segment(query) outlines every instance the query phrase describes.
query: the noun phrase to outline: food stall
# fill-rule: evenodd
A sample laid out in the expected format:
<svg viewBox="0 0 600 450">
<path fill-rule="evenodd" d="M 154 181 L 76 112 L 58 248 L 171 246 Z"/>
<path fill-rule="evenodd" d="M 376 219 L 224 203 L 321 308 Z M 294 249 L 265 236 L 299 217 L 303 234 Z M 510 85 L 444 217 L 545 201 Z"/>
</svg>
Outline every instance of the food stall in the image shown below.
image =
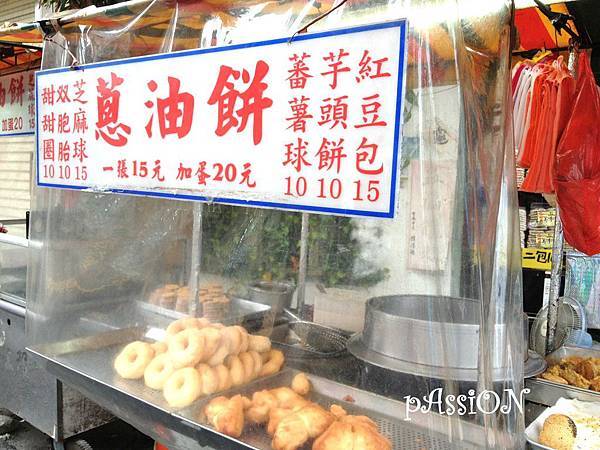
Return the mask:
<svg viewBox="0 0 600 450">
<path fill-rule="evenodd" d="M 527 395 L 526 430 L 527 441 L 534 448 L 597 448 L 600 441 L 600 364 L 600 354 L 594 331 L 598 322 L 596 306 L 597 296 L 594 290 L 595 256 L 594 240 L 584 244 L 577 234 L 594 228 L 591 221 L 598 217 L 593 207 L 597 202 L 579 195 L 577 200 L 564 194 L 579 187 L 580 180 L 574 167 L 584 164 L 586 151 L 597 149 L 597 140 L 588 138 L 596 133 L 600 111 L 598 105 L 597 84 L 590 65 L 594 65 L 594 54 L 588 50 L 595 47 L 597 36 L 587 31 L 597 28 L 593 22 L 598 16 L 588 14 L 588 8 L 576 2 L 554 4 L 550 7 L 536 0 L 537 8 L 517 11 L 515 18 L 516 33 L 519 38 L 513 54 L 512 82 L 513 92 L 513 118 L 518 176 L 519 199 L 523 218 L 529 217 L 528 246 L 546 247 L 547 256 L 536 260 L 540 263 L 547 262 L 547 267 L 529 265 L 530 268 L 548 270 L 548 294 L 544 293 L 543 304 L 530 309 L 537 296 L 525 290 L 524 303 L 526 310 L 535 314 L 530 332 L 529 347 L 545 356 L 548 368 L 537 376 L 526 380 Z M 540 112 L 552 107 L 554 116 L 531 114 L 531 105 L 539 105 L 539 87 L 551 85 L 557 88 L 572 87 L 560 101 L 547 95 Z M 523 248 L 523 262 L 535 260 L 536 249 Z M 554 85 L 546 75 L 562 73 L 562 82 Z M 543 144 L 535 135 L 534 129 L 551 138 Z M 563 116 L 565 121 L 549 122 L 552 117 Z M 567 161 L 563 157 L 567 148 L 573 157 Z M 589 120 L 590 126 L 577 127 L 582 120 Z M 548 171 L 538 171 L 542 164 L 547 164 Z M 586 180 L 595 178 L 594 173 L 586 173 Z M 583 205 L 580 215 L 573 207 Z M 525 287 L 532 277 L 524 276 Z M 535 76 L 524 82 L 525 78 L 535 72 Z M 537 77 L 540 70 L 545 70 L 545 75 Z"/>
<path fill-rule="evenodd" d="M 402 5 L 394 1 L 302 2 L 162 2 L 137 0 L 102 9 L 85 10 L 46 24 L 42 71 L 37 74 L 37 169 L 31 217 L 27 315 L 28 350 L 50 373 L 169 448 L 340 448 L 339 439 L 360 440 L 373 448 L 523 448 L 523 376 L 544 370 L 544 361 L 525 350 L 508 77 L 510 53 L 511 2 L 414 2 Z"/>
</svg>

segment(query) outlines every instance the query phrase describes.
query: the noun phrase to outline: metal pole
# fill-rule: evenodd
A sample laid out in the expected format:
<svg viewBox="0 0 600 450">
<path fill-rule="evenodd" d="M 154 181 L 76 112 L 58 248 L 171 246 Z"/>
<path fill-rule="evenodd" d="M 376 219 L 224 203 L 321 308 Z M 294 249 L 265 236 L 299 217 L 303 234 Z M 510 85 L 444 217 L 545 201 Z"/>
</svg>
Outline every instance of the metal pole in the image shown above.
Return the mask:
<svg viewBox="0 0 600 450">
<path fill-rule="evenodd" d="M 304 319 L 305 291 L 306 275 L 307 271 L 308 253 L 309 218 L 308 213 L 302 213 L 300 244 L 300 250 L 299 271 L 298 278 L 297 301 L 297 312 L 298 316 Z"/>
<path fill-rule="evenodd" d="M 564 243 L 564 238 L 559 208 L 557 203 L 556 208 L 556 214 L 554 234 L 550 288 L 548 307 L 547 324 L 547 333 L 545 354 L 549 354 L 551 350 L 555 348 L 555 337 L 558 317 L 559 297 L 561 280 Z M 570 49 L 568 64 L 568 70 L 575 79 L 577 70 L 577 47 L 575 42 L 575 48 Z"/>
<path fill-rule="evenodd" d="M 561 280 L 562 262 L 564 239 L 558 204 L 556 207 L 556 215 L 554 233 L 554 239 L 552 253 L 552 261 L 550 287 L 548 307 L 547 324 L 546 349 L 545 353 L 548 354 L 555 348 L 555 335 L 557 323 L 557 318 L 559 303 L 559 296 Z"/>
<path fill-rule="evenodd" d="M 188 314 L 193 317 L 196 317 L 202 313 L 198 292 L 199 288 L 201 273 L 202 234 L 202 221 L 203 203 L 194 203 L 193 210 L 192 242 L 191 251 L 190 277 L 189 282 L 191 299 L 190 299 L 188 309 Z"/>
</svg>

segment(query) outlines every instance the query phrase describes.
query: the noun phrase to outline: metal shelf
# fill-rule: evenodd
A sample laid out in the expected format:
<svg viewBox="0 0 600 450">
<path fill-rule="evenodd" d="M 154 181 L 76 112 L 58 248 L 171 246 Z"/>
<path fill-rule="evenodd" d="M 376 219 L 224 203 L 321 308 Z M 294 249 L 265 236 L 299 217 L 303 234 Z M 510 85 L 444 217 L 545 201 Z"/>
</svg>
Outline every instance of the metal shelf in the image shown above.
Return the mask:
<svg viewBox="0 0 600 450">
<path fill-rule="evenodd" d="M 262 429 L 250 429 L 243 437 L 244 443 L 219 434 L 199 421 L 199 412 L 211 397 L 200 399 L 191 406 L 182 410 L 174 410 L 168 406 L 159 392 L 150 390 L 140 381 L 122 380 L 116 374 L 112 366 L 114 358 L 126 342 L 142 338 L 153 331 L 144 327 L 138 327 L 102 333 L 98 335 L 54 344 L 46 344 L 27 349 L 53 375 L 76 388 L 101 406 L 171 448 L 200 449 L 207 445 L 216 448 L 268 448 L 267 436 Z M 479 448 L 480 442 L 469 443 L 465 441 L 451 442 L 446 434 L 450 428 L 464 439 L 480 439 L 485 435 L 480 427 L 473 423 L 464 422 L 430 413 L 411 416 L 411 422 L 405 421 L 405 404 L 401 402 L 313 375 L 314 399 L 325 407 L 334 402 L 342 404 L 351 412 L 367 414 L 379 423 L 381 430 L 395 442 L 395 449 L 420 449 L 425 442 L 430 449 L 442 450 Z M 288 385 L 295 371 L 288 369 L 274 376 L 256 380 L 249 385 L 222 393 L 222 395 L 232 395 L 238 391 L 247 394 L 269 387 Z M 355 405 L 344 401 L 349 396 L 353 398 Z"/>
</svg>

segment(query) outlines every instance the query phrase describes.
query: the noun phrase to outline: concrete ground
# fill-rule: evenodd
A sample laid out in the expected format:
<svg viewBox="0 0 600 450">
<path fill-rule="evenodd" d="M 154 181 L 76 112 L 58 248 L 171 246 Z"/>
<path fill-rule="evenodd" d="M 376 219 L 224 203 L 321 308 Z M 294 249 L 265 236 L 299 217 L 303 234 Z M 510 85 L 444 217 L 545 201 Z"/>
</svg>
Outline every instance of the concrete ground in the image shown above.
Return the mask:
<svg viewBox="0 0 600 450">
<path fill-rule="evenodd" d="M 5 450 L 23 450 L 27 449 L 34 450 L 46 450 L 52 448 L 51 441 L 46 435 L 24 422 L 18 424 L 17 429 L 12 432 L 0 435 L 0 449 Z"/>
<path fill-rule="evenodd" d="M 116 421 L 98 428 L 79 435 L 74 439 L 84 439 L 90 446 L 92 450 L 153 450 L 153 444 L 152 440 L 124 422 L 117 420 Z M 17 419 L 18 423 L 15 430 L 4 434 L 0 434 L 0 450 L 53 450 L 52 440 L 47 436 L 27 423 Z M 67 441 L 67 450 L 70 450 L 70 446 Z M 77 446 L 75 450 L 81 450 Z"/>
</svg>

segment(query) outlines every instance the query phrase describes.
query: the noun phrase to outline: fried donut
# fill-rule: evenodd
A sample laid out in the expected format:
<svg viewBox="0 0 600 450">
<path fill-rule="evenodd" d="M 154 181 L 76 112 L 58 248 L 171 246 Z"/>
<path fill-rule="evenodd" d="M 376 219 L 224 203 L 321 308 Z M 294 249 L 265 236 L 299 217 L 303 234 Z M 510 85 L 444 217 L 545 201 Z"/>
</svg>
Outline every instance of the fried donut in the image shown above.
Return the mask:
<svg viewBox="0 0 600 450">
<path fill-rule="evenodd" d="M 278 372 L 281 368 L 283 364 L 285 359 L 283 353 L 278 350 L 273 349 L 268 352 L 267 360 L 261 369 L 260 375 L 261 377 L 271 375 Z"/>
<path fill-rule="evenodd" d="M 241 336 L 240 353 L 242 352 L 246 352 L 248 350 L 249 342 L 249 336 L 245 328 L 241 327 L 243 326 L 236 325 L 235 328 L 239 330 Z"/>
<path fill-rule="evenodd" d="M 164 353 L 166 353 L 168 349 L 167 343 L 158 341 L 151 344 L 150 344 L 156 355 Z"/>
<path fill-rule="evenodd" d="M 193 329 L 197 329 L 201 328 L 198 319 L 190 317 L 185 317 L 187 318 L 182 318 L 177 320 L 173 322 L 167 327 L 166 331 L 167 337 L 173 336 L 179 333 L 184 330 L 192 328 Z"/>
<path fill-rule="evenodd" d="M 144 372 L 144 381 L 146 385 L 152 389 L 158 390 L 162 390 L 167 379 L 171 376 L 175 369 L 169 356 L 167 353 L 161 353 L 154 357 L 154 359 L 149 363 Z"/>
<path fill-rule="evenodd" d="M 204 354 L 205 338 L 203 334 L 198 329 L 188 328 L 171 337 L 168 346 L 168 352 L 176 369 L 189 366 L 193 366 L 200 362 Z"/>
<path fill-rule="evenodd" d="M 261 359 L 264 365 L 264 363 L 265 363 L 269 360 L 270 356 L 270 351 L 266 352 L 260 353 Z"/>
<path fill-rule="evenodd" d="M 201 361 L 205 361 L 209 359 L 217 350 L 221 342 L 221 334 L 218 329 L 209 327 L 202 328 L 200 332 L 204 337 L 204 349 Z"/>
<path fill-rule="evenodd" d="M 244 367 L 241 361 L 237 355 L 230 355 L 225 359 L 225 364 L 229 370 L 231 381 L 233 386 L 238 386 L 244 384 L 245 380 L 245 372 Z"/>
<path fill-rule="evenodd" d="M 222 329 L 221 334 L 223 342 L 227 342 L 228 354 L 231 355 L 236 355 L 240 353 L 240 349 L 242 341 L 242 337 L 241 333 L 239 329 L 233 326 Z"/>
<path fill-rule="evenodd" d="M 140 341 L 136 341 L 125 346 L 121 352 L 116 358 L 114 362 L 114 367 L 119 376 L 126 379 L 138 379 L 142 377 L 146 368 L 152 360 L 154 356 L 154 351 L 150 344 Z"/>
<path fill-rule="evenodd" d="M 311 388 L 310 382 L 308 378 L 305 374 L 301 372 L 294 376 L 291 385 L 292 389 L 299 395 L 306 396 L 309 392 Z"/>
<path fill-rule="evenodd" d="M 208 365 L 212 366 L 216 366 L 222 364 L 227 356 L 229 355 L 229 347 L 227 342 L 225 342 L 221 339 L 220 345 L 210 358 L 206 361 Z"/>
<path fill-rule="evenodd" d="M 252 351 L 248 351 L 248 353 L 252 358 L 254 362 L 254 368 L 253 379 L 258 378 L 263 365 L 263 363 L 259 353 L 251 350 Z"/>
<path fill-rule="evenodd" d="M 261 353 L 268 352 L 271 348 L 271 341 L 268 337 L 264 336 L 256 335 L 249 335 L 248 338 L 249 342 L 248 349 Z"/>
<path fill-rule="evenodd" d="M 196 367 L 199 373 L 202 381 L 202 394 L 206 395 L 210 395 L 218 391 L 219 387 L 219 381 L 217 373 L 214 369 L 209 366 L 205 364 L 201 363 Z"/>
<path fill-rule="evenodd" d="M 212 326 L 212 323 L 206 318 L 203 317 L 201 318 L 196 319 L 198 328 L 202 329 L 208 327 Z"/>
<path fill-rule="evenodd" d="M 218 391 L 220 392 L 231 388 L 232 383 L 229 369 L 225 365 L 221 364 L 214 367 L 215 371 L 219 380 L 219 384 Z"/>
<path fill-rule="evenodd" d="M 188 406 L 200 397 L 202 393 L 202 380 L 198 371 L 192 367 L 187 367 L 175 371 L 167 380 L 164 385 L 163 395 L 169 405 L 175 408 L 182 408 Z"/>
<path fill-rule="evenodd" d="M 253 357 L 247 352 L 243 352 L 238 355 L 238 357 L 242 363 L 244 371 L 244 383 L 248 383 L 254 379 L 254 374 L 255 370 Z"/>
</svg>

